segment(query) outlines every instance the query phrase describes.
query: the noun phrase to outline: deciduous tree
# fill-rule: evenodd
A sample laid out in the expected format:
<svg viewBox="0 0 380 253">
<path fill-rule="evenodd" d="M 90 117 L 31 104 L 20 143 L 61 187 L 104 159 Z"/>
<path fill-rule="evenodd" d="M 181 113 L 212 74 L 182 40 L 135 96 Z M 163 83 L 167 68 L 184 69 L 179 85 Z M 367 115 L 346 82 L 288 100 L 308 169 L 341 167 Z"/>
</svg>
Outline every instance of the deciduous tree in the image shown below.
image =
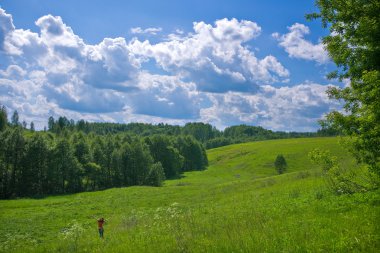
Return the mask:
<svg viewBox="0 0 380 253">
<path fill-rule="evenodd" d="M 308 19 L 321 19 L 323 27 L 330 29 L 330 34 L 322 39 L 330 56 L 337 66 L 338 70 L 330 74 L 329 78 L 347 79 L 350 84 L 343 88 L 331 88 L 328 92 L 330 98 L 344 101 L 345 113 L 335 111 L 329 114 L 327 119 L 334 123 L 334 127 L 352 138 L 354 154 L 359 161 L 368 164 L 374 172 L 380 175 L 380 81 L 380 1 L 372 0 L 317 0 L 316 3 L 321 12 L 307 15 Z"/>
<path fill-rule="evenodd" d="M 280 154 L 279 156 L 278 154 L 275 160 L 275 163 L 274 164 L 276 169 L 279 174 L 285 173 L 283 172 L 286 170 L 287 166 L 286 160 L 285 160 L 284 156 Z"/>
</svg>

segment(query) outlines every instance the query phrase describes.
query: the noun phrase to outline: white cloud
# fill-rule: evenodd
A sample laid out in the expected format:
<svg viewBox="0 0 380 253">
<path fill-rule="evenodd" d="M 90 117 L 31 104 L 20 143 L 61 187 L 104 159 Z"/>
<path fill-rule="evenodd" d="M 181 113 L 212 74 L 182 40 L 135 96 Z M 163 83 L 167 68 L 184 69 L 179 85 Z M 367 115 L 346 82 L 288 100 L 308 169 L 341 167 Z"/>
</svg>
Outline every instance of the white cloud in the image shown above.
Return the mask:
<svg viewBox="0 0 380 253">
<path fill-rule="evenodd" d="M 132 81 L 137 79 L 140 63 L 128 49 L 125 38 L 105 39 L 97 45 L 86 45 L 81 38 L 74 34 L 73 30 L 62 22 L 61 18 L 49 15 L 39 18 L 35 23 L 41 29 L 40 33 L 34 33 L 28 30 L 14 29 L 5 36 L 4 46 L 5 52 L 16 64 L 8 66 L 6 70 L 1 70 L 0 75 L 7 80 L 7 89 L 14 91 L 28 89 L 29 94 L 41 95 L 45 97 L 49 103 L 53 103 L 62 108 L 74 111 L 98 113 L 121 111 L 125 105 L 125 96 L 120 91 L 126 92 L 133 88 Z M 18 79 L 36 84 L 32 87 L 28 87 L 24 82 L 14 83 Z M 37 76 L 32 77 L 26 73 L 41 73 Z M 28 100 L 24 95 L 23 99 Z"/>
<path fill-rule="evenodd" d="M 131 28 L 131 33 L 134 34 L 148 34 L 155 35 L 163 30 L 162 29 L 161 27 L 152 27 L 144 29 L 143 29 L 140 27 L 133 27 L 135 28 Z"/>
<path fill-rule="evenodd" d="M 9 78 L 19 80 L 23 78 L 26 74 L 26 71 L 24 70 L 20 67 L 16 65 L 9 65 L 5 71 L 4 70 L 0 70 L 0 76 L 7 78 Z"/>
<path fill-rule="evenodd" d="M 325 92 L 327 87 L 323 85 L 308 82 L 291 87 L 284 87 L 276 88 L 268 85 L 262 87 L 258 93 L 254 94 L 247 94 L 235 92 L 229 92 L 225 94 L 207 94 L 212 102 L 211 107 L 201 109 L 201 120 L 209 122 L 221 128 L 231 125 L 242 124 L 249 124 L 258 125 L 275 130 L 300 131 L 314 131 L 317 126 L 317 120 L 321 119 L 325 113 L 333 109 L 340 109 L 339 103 L 329 100 Z"/>
<path fill-rule="evenodd" d="M 186 83 L 176 76 L 154 75 L 144 72 L 139 75 L 139 90 L 128 94 L 128 99 L 134 113 L 176 119 L 197 119 L 199 116 L 199 112 L 201 105 L 202 96 L 196 89 L 196 85 L 193 83 Z"/>
<path fill-rule="evenodd" d="M 184 34 L 184 31 L 180 29 L 176 29 L 175 31 L 176 33 L 181 35 Z"/>
<path fill-rule="evenodd" d="M 194 33 L 183 36 L 177 33 L 169 35 L 168 41 L 151 44 L 148 40 L 144 41 L 134 40 L 130 43 L 129 48 L 134 54 L 142 56 L 146 60 L 153 58 L 163 70 L 180 75 L 195 82 L 199 90 L 215 92 L 225 92 L 229 90 L 244 91 L 256 91 L 258 83 L 270 83 L 281 80 L 285 77 L 289 76 L 289 73 L 274 56 L 268 56 L 263 59 L 258 59 L 244 44 L 260 35 L 261 29 L 257 24 L 251 21 L 243 20 L 239 21 L 235 19 L 228 20 L 227 18 L 215 21 L 215 25 L 207 24 L 204 22 L 194 22 L 193 27 Z"/>
<path fill-rule="evenodd" d="M 6 36 L 15 29 L 14 25 L 13 24 L 12 16 L 11 15 L 6 13 L 3 9 L 0 8 L 0 51 L 2 51 L 4 42 Z"/>
<path fill-rule="evenodd" d="M 324 49 L 323 43 L 314 44 L 311 42 L 304 39 L 304 36 L 310 33 L 310 29 L 306 26 L 302 24 L 296 23 L 289 27 L 288 28 L 289 32 L 281 36 L 279 33 L 273 33 L 272 36 L 279 41 L 279 45 L 284 48 L 291 58 L 292 57 L 302 59 L 315 61 L 321 64 L 328 62 L 329 58 L 327 53 Z"/>
</svg>

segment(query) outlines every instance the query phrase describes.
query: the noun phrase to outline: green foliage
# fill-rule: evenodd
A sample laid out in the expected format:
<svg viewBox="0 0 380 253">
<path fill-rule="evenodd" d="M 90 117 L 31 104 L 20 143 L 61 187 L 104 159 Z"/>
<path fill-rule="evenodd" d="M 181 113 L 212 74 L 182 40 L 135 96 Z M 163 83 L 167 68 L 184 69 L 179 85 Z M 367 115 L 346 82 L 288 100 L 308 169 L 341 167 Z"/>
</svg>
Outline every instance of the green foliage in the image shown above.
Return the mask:
<svg viewBox="0 0 380 253">
<path fill-rule="evenodd" d="M 7 126 L 8 122 L 7 116 L 7 112 L 5 106 L 0 106 L 0 132 L 4 130 Z"/>
<path fill-rule="evenodd" d="M 11 124 L 14 126 L 20 126 L 19 118 L 19 114 L 18 114 L 17 110 L 15 110 L 11 118 Z"/>
<path fill-rule="evenodd" d="M 183 136 L 190 135 L 203 144 L 207 149 L 214 148 L 231 144 L 253 141 L 273 139 L 288 138 L 313 137 L 320 136 L 333 136 L 339 132 L 329 131 L 323 129 L 315 133 L 305 133 L 273 131 L 265 129 L 261 127 L 243 125 L 227 127 L 224 131 L 220 131 L 211 125 L 200 122 L 188 123 L 184 126 L 169 125 L 160 123 L 156 125 L 143 123 L 131 123 L 127 124 L 113 123 L 100 123 L 96 122 L 92 123 L 81 120 L 75 122 L 64 117 L 59 117 L 57 121 L 51 116 L 48 121 L 48 127 L 49 131 L 59 134 L 66 129 L 71 131 L 75 130 L 83 132 L 87 134 L 106 135 L 121 133 L 127 133 L 132 136 L 150 137 L 155 135 L 176 136 Z"/>
<path fill-rule="evenodd" d="M 101 166 L 93 162 L 89 162 L 83 165 L 84 172 L 84 176 L 83 180 L 84 188 L 87 191 L 93 191 L 100 188 L 102 185 L 103 187 L 103 182 Z"/>
<path fill-rule="evenodd" d="M 198 142 L 191 136 L 185 136 L 183 137 L 181 136 L 177 138 L 176 144 L 176 148 L 177 148 L 184 159 L 182 171 L 204 170 L 208 164 L 208 162 L 206 152 L 202 145 Z"/>
<path fill-rule="evenodd" d="M 206 124 L 201 122 L 196 122 L 198 123 L 188 123 L 184 126 L 182 130 L 182 134 L 186 135 L 190 135 L 194 137 L 197 140 L 203 143 L 220 135 L 221 135 L 220 131 L 218 131 L 214 126 L 213 128 L 210 124 Z"/>
<path fill-rule="evenodd" d="M 120 187 L 138 185 L 145 185 L 160 186 L 165 178 L 177 178 L 182 171 L 204 170 L 208 164 L 206 152 L 202 145 L 195 138 L 188 136 L 181 136 L 177 137 L 160 134 L 146 137 L 124 133 L 118 133 L 103 135 L 92 132 L 88 134 L 75 130 L 76 126 L 75 122 L 64 117 L 60 117 L 56 122 L 52 116 L 49 121 L 49 132 L 30 131 L 17 125 L 7 128 L 0 133 L 0 199 L 28 196 L 30 197 L 72 193 L 105 189 L 113 187 Z M 90 126 L 86 122 L 81 121 L 77 124 Z M 140 128 L 144 126 L 136 123 L 135 127 Z M 159 125 L 164 129 L 166 125 Z"/>
<path fill-rule="evenodd" d="M 55 171 L 55 175 L 59 177 L 54 180 L 59 182 L 58 193 L 69 193 L 78 192 L 82 190 L 82 185 L 81 172 L 82 168 L 80 164 L 74 155 L 74 151 L 72 147 L 69 142 L 65 139 L 59 139 L 52 151 L 52 158 L 51 164 L 49 168 Z"/>
<path fill-rule="evenodd" d="M 323 26 L 329 28 L 331 34 L 323 39 L 330 56 L 338 66 L 338 70 L 330 74 L 329 78 L 349 79 L 350 85 L 343 88 L 330 88 L 328 92 L 330 98 L 344 101 L 345 113 L 334 111 L 328 115 L 327 120 L 332 123 L 333 128 L 351 137 L 354 145 L 353 153 L 359 162 L 368 164 L 373 171 L 380 175 L 380 93 L 380 49 L 379 45 L 380 31 L 380 1 L 344 0 L 319 0 L 316 2 L 321 12 L 308 15 L 309 19 L 321 18 Z"/>
<path fill-rule="evenodd" d="M 314 162 L 321 166 L 324 175 L 328 186 L 334 193 L 339 194 L 352 194 L 358 192 L 363 192 L 371 190 L 378 188 L 378 184 L 376 182 L 376 176 L 365 170 L 365 168 L 355 167 L 351 167 L 347 168 L 341 166 L 338 162 L 337 157 L 332 155 L 328 150 L 315 149 L 309 153 L 309 158 Z"/>
<path fill-rule="evenodd" d="M 24 163 L 22 175 L 20 177 L 22 184 L 21 194 L 25 196 L 42 196 L 46 191 L 49 187 L 47 184 L 48 177 L 49 151 L 48 145 L 45 139 L 41 134 L 37 133 L 27 142 L 25 150 Z"/>
<path fill-rule="evenodd" d="M 287 164 L 285 159 L 283 155 L 280 154 L 279 156 L 278 154 L 275 160 L 274 165 L 278 173 L 279 174 L 280 174 L 284 173 L 287 167 Z"/>
<path fill-rule="evenodd" d="M 210 140 L 209 140 L 205 143 L 205 147 L 208 149 L 210 149 L 225 146 L 232 144 L 233 144 L 233 142 L 231 138 L 219 137 L 217 137 Z"/>
<path fill-rule="evenodd" d="M 179 153 L 178 149 L 174 147 L 174 141 L 167 136 L 163 135 L 153 135 L 155 136 L 145 138 L 145 141 L 149 147 L 149 148 L 155 163 L 159 162 L 162 166 L 164 170 L 165 176 L 167 178 L 175 178 L 180 174 L 184 159 L 182 155 Z"/>
<path fill-rule="evenodd" d="M 146 185 L 157 186 L 162 186 L 164 179 L 165 181 L 165 176 L 164 169 L 161 164 L 160 162 L 153 164 L 150 169 L 146 179 L 145 178 L 145 183 Z"/>
</svg>

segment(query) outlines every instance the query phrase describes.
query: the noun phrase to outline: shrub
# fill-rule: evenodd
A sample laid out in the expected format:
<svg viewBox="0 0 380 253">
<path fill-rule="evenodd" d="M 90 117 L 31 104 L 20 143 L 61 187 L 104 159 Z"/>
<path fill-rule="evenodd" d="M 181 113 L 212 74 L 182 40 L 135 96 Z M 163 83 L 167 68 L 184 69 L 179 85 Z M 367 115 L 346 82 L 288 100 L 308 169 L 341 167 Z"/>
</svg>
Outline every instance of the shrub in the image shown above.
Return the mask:
<svg viewBox="0 0 380 253">
<path fill-rule="evenodd" d="M 322 167 L 324 177 L 328 186 L 328 188 L 337 194 L 351 194 L 357 192 L 364 192 L 378 187 L 377 183 L 375 183 L 379 181 L 373 179 L 376 175 L 370 173 L 368 169 L 364 167 L 346 168 L 339 166 L 336 156 L 332 156 L 329 151 L 323 151 L 319 149 L 315 149 L 309 153 L 309 158 L 314 162 Z"/>
<path fill-rule="evenodd" d="M 284 173 L 285 169 L 286 171 L 287 165 L 286 161 L 284 157 L 284 156 L 280 154 L 281 155 L 277 155 L 276 159 L 274 164 L 276 169 L 279 174 L 280 174 Z"/>
</svg>

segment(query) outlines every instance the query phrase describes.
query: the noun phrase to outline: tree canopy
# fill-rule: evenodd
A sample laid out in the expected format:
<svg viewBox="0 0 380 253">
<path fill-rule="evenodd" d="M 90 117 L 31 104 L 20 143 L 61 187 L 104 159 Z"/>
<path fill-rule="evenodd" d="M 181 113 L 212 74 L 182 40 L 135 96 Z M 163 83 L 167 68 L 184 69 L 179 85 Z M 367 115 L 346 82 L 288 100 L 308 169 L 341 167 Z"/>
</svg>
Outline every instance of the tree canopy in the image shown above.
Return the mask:
<svg viewBox="0 0 380 253">
<path fill-rule="evenodd" d="M 328 78 L 348 79 L 349 85 L 343 88 L 329 88 L 328 93 L 330 98 L 344 101 L 344 113 L 336 111 L 331 112 L 326 119 L 334 128 L 346 135 L 350 136 L 353 144 L 353 152 L 359 162 L 367 163 L 375 173 L 380 174 L 380 76 L 380 1 L 374 0 L 317 0 L 316 3 L 319 8 L 320 12 L 307 15 L 308 19 L 321 19 L 323 27 L 330 29 L 330 34 L 322 39 L 330 56 L 337 66 L 337 70 L 329 74 Z"/>
</svg>

